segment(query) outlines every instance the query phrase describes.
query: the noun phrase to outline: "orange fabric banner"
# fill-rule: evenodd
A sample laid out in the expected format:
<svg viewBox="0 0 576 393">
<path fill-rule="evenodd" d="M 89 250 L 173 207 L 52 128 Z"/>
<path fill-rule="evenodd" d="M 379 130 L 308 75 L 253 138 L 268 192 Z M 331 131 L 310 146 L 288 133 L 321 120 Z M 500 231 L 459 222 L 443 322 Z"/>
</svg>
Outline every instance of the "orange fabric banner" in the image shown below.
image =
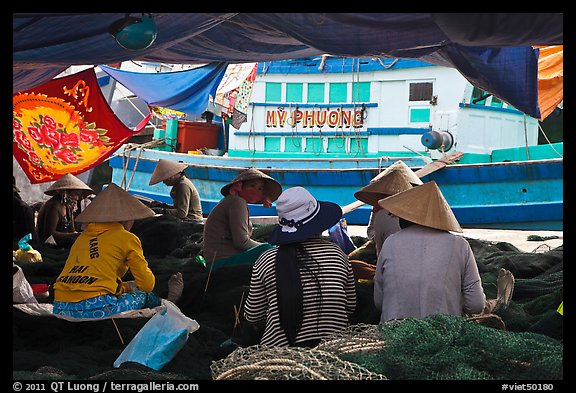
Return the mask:
<svg viewBox="0 0 576 393">
<path fill-rule="evenodd" d="M 100 89 L 94 69 L 90 68 L 72 75 L 54 79 L 44 84 L 31 89 L 13 94 L 13 154 L 32 184 L 53 181 L 68 173 L 76 175 L 92 168 L 101 163 L 120 147 L 131 137 L 139 132 L 147 123 L 141 123 L 134 131 L 121 122 L 109 106 Z"/>
<path fill-rule="evenodd" d="M 540 108 L 542 121 L 551 113 L 563 99 L 563 45 L 553 46 L 539 47 L 540 53 L 538 64 L 538 100 Z"/>
</svg>

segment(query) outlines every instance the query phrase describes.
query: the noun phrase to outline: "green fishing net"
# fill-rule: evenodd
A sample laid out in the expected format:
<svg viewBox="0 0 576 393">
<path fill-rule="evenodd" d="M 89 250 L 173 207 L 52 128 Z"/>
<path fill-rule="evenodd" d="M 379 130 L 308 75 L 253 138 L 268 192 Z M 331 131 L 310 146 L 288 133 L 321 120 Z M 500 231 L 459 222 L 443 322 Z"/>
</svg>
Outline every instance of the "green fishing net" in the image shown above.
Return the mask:
<svg viewBox="0 0 576 393">
<path fill-rule="evenodd" d="M 342 359 L 358 364 L 373 372 L 384 375 L 389 379 L 412 380 L 548 380 L 563 379 L 563 346 L 558 341 L 544 335 L 532 333 L 519 333 L 495 329 L 461 317 L 445 315 L 435 315 L 422 319 L 411 318 L 379 324 L 377 328 L 380 333 L 383 344 L 381 349 L 367 353 L 360 351 L 339 354 Z"/>
</svg>

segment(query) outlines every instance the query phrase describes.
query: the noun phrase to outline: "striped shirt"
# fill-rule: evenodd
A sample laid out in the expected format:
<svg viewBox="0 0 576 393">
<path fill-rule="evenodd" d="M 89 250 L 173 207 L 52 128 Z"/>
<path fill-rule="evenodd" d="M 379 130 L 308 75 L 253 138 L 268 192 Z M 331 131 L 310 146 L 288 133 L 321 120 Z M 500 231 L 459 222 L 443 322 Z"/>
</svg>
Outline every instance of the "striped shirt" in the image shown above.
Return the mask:
<svg viewBox="0 0 576 393">
<path fill-rule="evenodd" d="M 348 325 L 348 316 L 354 312 L 356 307 L 356 297 L 355 282 L 351 265 L 346 254 L 335 244 L 319 238 L 314 238 L 301 242 L 305 249 L 318 263 L 319 268 L 316 274 L 320 283 L 321 297 L 318 293 L 315 282 L 310 273 L 303 269 L 300 270 L 303 294 L 303 319 L 301 328 L 296 337 L 296 344 L 311 340 L 321 339 L 345 329 Z M 288 340 L 280 324 L 279 312 L 277 300 L 275 269 L 275 263 L 277 248 L 273 248 L 263 253 L 255 263 L 252 272 L 249 292 L 244 307 L 244 314 L 247 321 L 251 323 L 260 323 L 265 322 L 265 329 L 259 344 L 273 346 L 289 346 Z"/>
</svg>

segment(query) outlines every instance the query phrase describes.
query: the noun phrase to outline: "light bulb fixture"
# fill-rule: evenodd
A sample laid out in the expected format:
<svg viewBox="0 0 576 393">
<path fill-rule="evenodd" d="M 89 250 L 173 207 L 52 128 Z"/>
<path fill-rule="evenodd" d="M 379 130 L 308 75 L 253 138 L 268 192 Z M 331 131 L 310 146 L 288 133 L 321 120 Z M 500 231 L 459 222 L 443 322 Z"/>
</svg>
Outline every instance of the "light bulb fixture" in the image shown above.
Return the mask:
<svg viewBox="0 0 576 393">
<path fill-rule="evenodd" d="M 134 17 L 127 13 L 125 17 L 114 22 L 109 26 L 108 31 L 116 40 L 119 45 L 128 50 L 142 50 L 147 48 L 153 44 L 157 35 L 157 28 L 155 23 L 151 14 L 146 14 L 142 13 L 140 17 Z"/>
</svg>

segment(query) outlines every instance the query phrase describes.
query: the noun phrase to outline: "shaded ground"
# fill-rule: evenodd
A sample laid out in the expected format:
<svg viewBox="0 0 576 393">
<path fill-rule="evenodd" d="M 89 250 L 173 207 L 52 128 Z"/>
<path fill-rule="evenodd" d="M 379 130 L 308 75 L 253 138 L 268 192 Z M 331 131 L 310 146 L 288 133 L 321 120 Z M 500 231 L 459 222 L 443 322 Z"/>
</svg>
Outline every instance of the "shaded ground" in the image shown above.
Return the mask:
<svg viewBox="0 0 576 393">
<path fill-rule="evenodd" d="M 237 313 L 241 314 L 242 301 L 247 295 L 251 268 L 247 266 L 230 267 L 211 271 L 195 259 L 201 249 L 203 225 L 185 223 L 169 218 L 153 218 L 142 221 L 133 231 L 140 237 L 151 269 L 157 277 L 156 293 L 162 297 L 167 296 L 167 282 L 171 274 L 178 271 L 183 273 L 185 285 L 183 296 L 177 305 L 184 314 L 198 322 L 201 328 L 189 336 L 187 343 L 174 359 L 158 373 L 137 364 L 125 364 L 119 369 L 113 368 L 113 362 L 148 319 L 121 319 L 93 322 L 72 322 L 50 317 L 34 317 L 17 310 L 13 310 L 13 379 L 150 379 L 154 380 L 179 379 L 212 380 L 210 366 L 213 361 L 225 358 L 237 347 L 255 344 Z M 535 332 L 561 344 L 563 340 L 562 320 L 556 310 L 563 297 L 563 248 L 559 247 L 542 253 L 526 253 L 507 243 L 468 239 L 477 259 L 487 298 L 496 297 L 496 278 L 501 267 L 511 270 L 517 280 L 511 306 L 498 314 L 510 332 Z M 30 284 L 53 283 L 63 266 L 69 251 L 33 245 L 42 253 L 43 263 L 20 264 Z M 372 303 L 372 282 L 357 282 L 358 304 L 356 313 L 352 319 L 352 324 L 378 324 L 378 314 Z M 272 226 L 257 226 L 253 238 L 264 241 Z M 375 264 L 375 254 L 368 249 L 359 259 Z M 352 237 L 358 247 L 367 240 L 362 237 Z M 155 220 L 155 225 L 150 225 L 150 220 Z"/>
</svg>

